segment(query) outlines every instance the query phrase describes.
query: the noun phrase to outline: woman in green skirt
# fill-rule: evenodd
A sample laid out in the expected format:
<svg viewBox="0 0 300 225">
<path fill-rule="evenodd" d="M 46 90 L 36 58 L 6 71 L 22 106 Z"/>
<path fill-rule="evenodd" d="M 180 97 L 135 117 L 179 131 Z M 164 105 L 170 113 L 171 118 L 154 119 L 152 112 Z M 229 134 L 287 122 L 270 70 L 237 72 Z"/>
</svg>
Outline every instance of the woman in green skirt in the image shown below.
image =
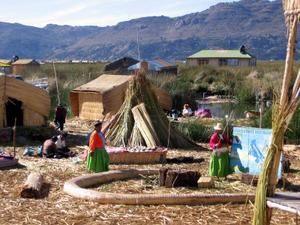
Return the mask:
<svg viewBox="0 0 300 225">
<path fill-rule="evenodd" d="M 209 169 L 209 176 L 226 177 L 229 173 L 230 175 L 229 154 L 229 146 L 230 142 L 228 137 L 222 133 L 224 129 L 222 124 L 218 123 L 214 128 L 215 132 L 213 134 L 210 139 L 209 145 L 212 150 L 212 153 L 210 158 Z"/>
<path fill-rule="evenodd" d="M 96 127 L 90 136 L 89 141 L 89 150 L 87 158 L 87 170 L 91 172 L 99 172 L 108 171 L 109 169 L 109 156 L 105 148 L 105 140 L 104 136 L 101 131 L 101 127 L 102 123 L 99 121 L 97 121 L 94 126 Z"/>
</svg>

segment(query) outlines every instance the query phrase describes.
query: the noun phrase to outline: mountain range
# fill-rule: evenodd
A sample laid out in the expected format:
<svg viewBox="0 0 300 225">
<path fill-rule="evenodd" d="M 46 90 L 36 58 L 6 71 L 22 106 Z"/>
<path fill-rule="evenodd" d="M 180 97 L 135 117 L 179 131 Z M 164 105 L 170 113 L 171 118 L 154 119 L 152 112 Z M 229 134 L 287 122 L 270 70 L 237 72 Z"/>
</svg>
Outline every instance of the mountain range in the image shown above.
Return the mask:
<svg viewBox="0 0 300 225">
<path fill-rule="evenodd" d="M 245 45 L 250 53 L 262 60 L 276 60 L 285 58 L 286 46 L 287 39 L 281 0 L 270 1 L 266 0 L 241 0 L 237 2 L 217 4 L 204 11 L 173 18 L 163 16 L 138 18 L 125 22 L 121 22 L 114 26 L 101 27 L 93 26 L 65 26 L 50 24 L 42 28 L 13 23 L 0 22 L 0 58 L 11 58 L 14 54 L 22 58 L 49 59 L 60 59 L 111 60 L 121 57 L 128 56 L 136 58 L 149 59 L 160 58 L 170 60 L 181 60 L 202 49 L 239 49 L 240 45 Z"/>
</svg>

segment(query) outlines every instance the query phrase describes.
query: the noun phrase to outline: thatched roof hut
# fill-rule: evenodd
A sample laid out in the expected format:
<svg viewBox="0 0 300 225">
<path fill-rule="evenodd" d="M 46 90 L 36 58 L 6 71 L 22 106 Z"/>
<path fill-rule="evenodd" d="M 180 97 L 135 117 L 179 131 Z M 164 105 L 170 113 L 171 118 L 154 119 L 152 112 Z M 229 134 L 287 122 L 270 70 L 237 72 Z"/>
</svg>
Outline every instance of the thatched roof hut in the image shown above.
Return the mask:
<svg viewBox="0 0 300 225">
<path fill-rule="evenodd" d="M 50 110 L 50 103 L 51 103 L 49 94 L 44 90 L 34 86 L 21 80 L 16 79 L 11 77 L 4 76 L 0 76 L 0 128 L 2 127 L 13 126 L 15 119 L 18 126 L 39 126 L 45 124 L 45 119 L 48 115 Z"/>
<path fill-rule="evenodd" d="M 12 73 L 15 74 L 22 74 L 27 70 L 37 69 L 40 68 L 40 63 L 37 61 L 33 59 L 19 59 L 11 64 L 12 66 Z"/>
<path fill-rule="evenodd" d="M 101 119 L 107 114 L 111 116 L 117 113 L 123 102 L 125 97 L 125 93 L 128 86 L 128 83 L 132 76 L 116 75 L 112 75 L 104 74 L 93 80 L 83 85 L 72 90 L 70 94 L 70 99 L 72 112 L 74 116 L 78 116 L 80 119 L 93 120 Z M 160 104 L 163 109 L 170 110 L 172 106 L 172 100 L 170 96 L 163 90 L 158 88 L 154 88 L 157 97 Z"/>
</svg>

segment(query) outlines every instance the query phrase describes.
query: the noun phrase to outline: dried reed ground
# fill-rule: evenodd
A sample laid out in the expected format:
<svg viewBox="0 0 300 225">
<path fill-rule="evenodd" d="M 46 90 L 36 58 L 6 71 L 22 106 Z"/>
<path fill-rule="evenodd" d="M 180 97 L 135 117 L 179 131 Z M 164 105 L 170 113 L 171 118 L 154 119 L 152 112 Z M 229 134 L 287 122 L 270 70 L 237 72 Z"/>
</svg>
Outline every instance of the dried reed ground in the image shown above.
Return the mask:
<svg viewBox="0 0 300 225">
<path fill-rule="evenodd" d="M 18 154 L 20 159 L 20 163 L 27 167 L 16 169 L 0 171 L 0 224 L 98 224 L 204 224 L 251 224 L 252 208 L 252 204 L 244 205 L 234 205 L 228 204 L 224 205 L 202 206 L 136 206 L 114 205 L 103 205 L 96 203 L 87 201 L 79 200 L 67 195 L 63 191 L 63 186 L 65 181 L 76 176 L 86 173 L 84 165 L 80 164 L 76 164 L 70 159 L 44 159 L 22 156 L 23 148 L 17 148 Z M 39 171 L 44 174 L 45 180 L 51 184 L 49 195 L 46 198 L 37 200 L 29 199 L 21 199 L 19 196 L 19 190 L 27 176 L 32 171 Z M 195 170 L 199 170 L 203 175 L 207 174 L 209 152 L 169 150 L 168 157 L 183 156 L 192 156 L 196 158 L 204 157 L 206 161 L 199 164 L 195 164 L 165 165 L 172 168 L 183 168 Z M 290 152 L 289 156 L 292 160 L 292 172 L 287 175 L 288 180 L 296 184 L 300 184 L 300 161 L 296 158 L 297 152 Z M 296 218 L 294 215 L 285 213 L 275 210 L 273 215 L 272 224 L 296 224 Z M 220 184 L 221 188 L 205 192 L 238 192 L 253 191 L 253 188 L 242 185 Z M 111 165 L 109 169 L 144 168 L 161 168 L 160 164 L 154 165 Z M 120 189 L 128 192 L 137 187 L 135 181 L 118 182 Z M 180 192 L 175 189 L 170 189 L 170 192 Z M 116 186 L 111 189 L 118 189 L 117 184 L 110 184 Z M 178 189 L 182 192 L 187 191 L 183 189 Z M 78 150 L 78 147 L 74 147 L 73 150 Z M 165 191 L 157 190 L 160 193 Z"/>
</svg>

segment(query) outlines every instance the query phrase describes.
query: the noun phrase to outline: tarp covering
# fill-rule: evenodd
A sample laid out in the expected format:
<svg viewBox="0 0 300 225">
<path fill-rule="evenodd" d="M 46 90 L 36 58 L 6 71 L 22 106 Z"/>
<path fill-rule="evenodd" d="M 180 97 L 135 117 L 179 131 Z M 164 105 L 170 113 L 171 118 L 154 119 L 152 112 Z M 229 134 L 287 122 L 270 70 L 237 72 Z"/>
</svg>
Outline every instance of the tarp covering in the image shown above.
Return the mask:
<svg viewBox="0 0 300 225">
<path fill-rule="evenodd" d="M 153 61 L 148 61 L 148 70 L 151 71 L 158 71 L 156 72 L 160 71 L 163 66 L 158 63 L 157 63 Z M 138 63 L 129 67 L 128 66 L 128 70 L 137 70 L 141 69 L 141 62 Z"/>
</svg>

